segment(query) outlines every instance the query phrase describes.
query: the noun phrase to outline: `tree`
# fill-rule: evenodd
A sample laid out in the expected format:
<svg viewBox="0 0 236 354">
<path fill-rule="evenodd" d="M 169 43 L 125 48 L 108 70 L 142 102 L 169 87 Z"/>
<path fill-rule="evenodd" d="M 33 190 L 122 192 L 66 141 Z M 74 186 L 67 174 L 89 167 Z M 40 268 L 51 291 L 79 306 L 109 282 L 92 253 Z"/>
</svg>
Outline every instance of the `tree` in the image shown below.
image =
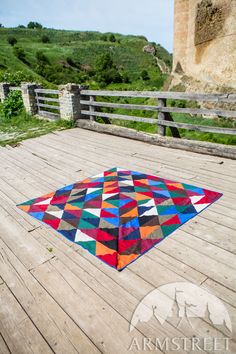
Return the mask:
<svg viewBox="0 0 236 354">
<path fill-rule="evenodd" d="M 120 83 L 123 81 L 122 77 L 114 63 L 112 58 L 110 54 L 106 53 L 101 55 L 97 58 L 95 66 L 96 76 L 96 80 L 105 86 L 111 83 Z"/>
<path fill-rule="evenodd" d="M 40 23 L 36 22 L 30 21 L 27 26 L 29 29 L 42 29 L 43 27 Z"/>
<path fill-rule="evenodd" d="M 116 42 L 116 36 L 115 38 L 114 34 L 110 34 L 109 39 L 110 42 Z"/>
<path fill-rule="evenodd" d="M 95 65 L 97 70 L 98 71 L 102 71 L 113 68 L 114 65 L 113 60 L 110 54 L 109 53 L 105 53 L 103 54 L 102 54 L 98 57 L 97 57 Z"/>
<path fill-rule="evenodd" d="M 18 28 L 22 29 L 27 28 L 23 25 L 18 25 Z"/>
<path fill-rule="evenodd" d="M 107 42 L 108 40 L 107 36 L 108 35 L 104 34 L 101 36 L 101 40 Z"/>
<path fill-rule="evenodd" d="M 43 35 L 41 39 L 43 43 L 49 43 L 50 42 L 50 38 L 46 35 Z"/>
<path fill-rule="evenodd" d="M 4 28 L 3 24 L 0 23 L 0 28 Z"/>
<path fill-rule="evenodd" d="M 140 75 L 142 80 L 146 81 L 150 80 L 150 78 L 147 70 L 143 70 L 141 73 L 141 75 Z"/>
<path fill-rule="evenodd" d="M 17 43 L 17 39 L 15 37 L 11 36 L 9 36 L 7 40 L 10 45 L 13 46 Z"/>
</svg>

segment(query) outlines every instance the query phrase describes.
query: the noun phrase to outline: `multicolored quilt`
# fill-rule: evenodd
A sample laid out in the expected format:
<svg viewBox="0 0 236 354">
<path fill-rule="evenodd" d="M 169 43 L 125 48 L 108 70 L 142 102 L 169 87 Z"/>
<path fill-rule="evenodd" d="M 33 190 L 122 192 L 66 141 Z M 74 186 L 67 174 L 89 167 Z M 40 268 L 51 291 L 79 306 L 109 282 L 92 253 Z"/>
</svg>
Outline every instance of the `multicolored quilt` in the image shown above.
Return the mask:
<svg viewBox="0 0 236 354">
<path fill-rule="evenodd" d="M 121 270 L 188 221 L 221 197 L 221 193 L 216 192 L 186 184 L 173 181 L 134 171 L 130 171 L 119 168 L 113 168 L 100 174 L 60 189 L 38 198 L 33 199 L 17 206 L 37 219 L 49 225 L 71 241 L 81 246 L 112 267 Z"/>
</svg>

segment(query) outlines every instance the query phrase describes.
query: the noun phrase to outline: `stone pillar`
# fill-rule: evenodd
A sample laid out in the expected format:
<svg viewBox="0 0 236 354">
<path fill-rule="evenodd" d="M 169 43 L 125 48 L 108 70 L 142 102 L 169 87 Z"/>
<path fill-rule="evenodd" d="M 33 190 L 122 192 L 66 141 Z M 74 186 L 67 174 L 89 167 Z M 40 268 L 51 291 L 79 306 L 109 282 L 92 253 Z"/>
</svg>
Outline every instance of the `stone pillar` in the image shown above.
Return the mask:
<svg viewBox="0 0 236 354">
<path fill-rule="evenodd" d="M 82 88 L 80 85 L 76 84 L 68 83 L 68 84 L 60 86 L 59 89 L 59 93 L 60 113 L 61 119 L 76 121 L 77 119 L 81 118 L 81 113 L 80 96 L 80 92 Z"/>
<path fill-rule="evenodd" d="M 35 89 L 40 88 L 40 85 L 33 83 L 22 83 L 21 85 L 22 97 L 25 109 L 29 114 L 33 115 L 37 114 L 38 110 L 37 104 L 36 97 Z"/>
<path fill-rule="evenodd" d="M 186 70 L 187 50 L 188 44 L 189 22 L 189 0 L 175 0 L 174 19 L 174 40 L 173 63 L 173 71 L 179 74 L 183 74 Z"/>
<path fill-rule="evenodd" d="M 10 86 L 12 86 L 8 83 L 0 83 L 0 101 L 3 102 L 6 98 L 10 91 Z"/>
</svg>

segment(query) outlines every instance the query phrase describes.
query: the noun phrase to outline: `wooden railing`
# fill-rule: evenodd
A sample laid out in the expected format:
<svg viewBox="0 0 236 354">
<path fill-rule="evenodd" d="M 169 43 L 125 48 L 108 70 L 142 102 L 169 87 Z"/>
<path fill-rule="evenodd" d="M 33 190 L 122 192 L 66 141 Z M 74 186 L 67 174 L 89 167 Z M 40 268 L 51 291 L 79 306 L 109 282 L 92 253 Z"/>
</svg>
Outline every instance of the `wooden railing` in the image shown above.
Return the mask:
<svg viewBox="0 0 236 354">
<path fill-rule="evenodd" d="M 111 91 L 86 89 L 76 84 L 68 84 L 61 87 L 57 90 L 45 89 L 36 84 L 24 83 L 19 87 L 12 87 L 8 84 L 0 83 L 0 100 L 3 101 L 7 96 L 10 90 L 21 90 L 24 104 L 27 112 L 51 119 L 58 119 L 77 120 L 77 126 L 84 128 L 132 138 L 165 146 L 215 155 L 225 157 L 236 158 L 236 148 L 231 146 L 191 140 L 181 139 L 182 129 L 217 134 L 226 134 L 236 136 L 235 122 L 236 116 L 236 94 L 206 94 L 175 92 L 141 91 Z M 147 134 L 120 126 L 120 121 L 148 123 L 157 126 L 159 134 Z M 197 124 L 192 116 L 204 118 L 217 118 L 212 125 Z M 177 122 L 174 113 L 185 114 L 183 123 L 179 117 Z M 168 126 L 174 138 L 165 138 Z M 115 123 L 115 125 L 103 125 L 97 118 L 102 118 L 105 123 Z M 221 123 L 229 122 L 228 127 Z M 190 117 L 191 123 L 187 122 Z"/>
<path fill-rule="evenodd" d="M 21 87 L 14 87 L 12 86 L 8 89 L 11 91 L 21 91 Z"/>
<path fill-rule="evenodd" d="M 41 116 L 48 118 L 55 119 L 59 119 L 60 117 L 60 111 L 59 100 L 58 96 L 59 92 L 58 90 L 44 89 L 35 89 L 36 98 L 36 102 L 38 109 L 38 114 Z"/>
<path fill-rule="evenodd" d="M 80 102 L 86 109 L 82 109 L 81 114 L 85 117 L 90 117 L 90 121 L 99 117 L 111 119 L 150 123 L 151 124 L 157 124 L 159 128 L 159 134 L 163 136 L 166 135 L 166 127 L 170 127 L 173 137 L 180 137 L 178 130 L 179 128 L 196 131 L 205 132 L 225 134 L 236 135 L 236 129 L 203 125 L 175 122 L 170 114 L 171 113 L 176 113 L 206 116 L 211 117 L 221 117 L 235 119 L 236 117 L 236 111 L 216 108 L 209 109 L 203 108 L 183 108 L 166 106 L 169 99 L 176 101 L 181 100 L 185 101 L 208 102 L 227 104 L 236 103 L 236 94 L 206 94 L 184 93 L 175 92 L 137 91 L 104 91 L 82 90 L 80 95 L 84 98 Z M 120 103 L 101 102 L 101 97 L 115 97 L 138 98 L 151 98 L 156 99 L 157 105 L 124 104 Z M 129 110 L 150 111 L 157 112 L 157 118 L 148 118 L 123 114 L 109 113 L 101 111 L 102 108 L 125 109 Z M 95 101 L 97 97 L 99 97 L 99 101 Z"/>
</svg>

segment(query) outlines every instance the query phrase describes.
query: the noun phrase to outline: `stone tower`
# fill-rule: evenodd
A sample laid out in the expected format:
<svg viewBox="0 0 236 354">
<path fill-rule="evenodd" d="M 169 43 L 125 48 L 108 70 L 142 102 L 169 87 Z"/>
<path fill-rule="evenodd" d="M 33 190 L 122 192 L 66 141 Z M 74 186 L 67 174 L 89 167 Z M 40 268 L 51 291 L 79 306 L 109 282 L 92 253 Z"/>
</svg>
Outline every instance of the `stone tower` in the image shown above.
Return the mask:
<svg viewBox="0 0 236 354">
<path fill-rule="evenodd" d="M 202 83 L 202 87 L 207 84 L 210 86 L 219 88 L 228 87 L 236 89 L 236 0 L 175 0 L 175 16 L 173 66 L 173 74 L 175 79 L 186 77 L 192 78 L 197 81 Z"/>
</svg>

